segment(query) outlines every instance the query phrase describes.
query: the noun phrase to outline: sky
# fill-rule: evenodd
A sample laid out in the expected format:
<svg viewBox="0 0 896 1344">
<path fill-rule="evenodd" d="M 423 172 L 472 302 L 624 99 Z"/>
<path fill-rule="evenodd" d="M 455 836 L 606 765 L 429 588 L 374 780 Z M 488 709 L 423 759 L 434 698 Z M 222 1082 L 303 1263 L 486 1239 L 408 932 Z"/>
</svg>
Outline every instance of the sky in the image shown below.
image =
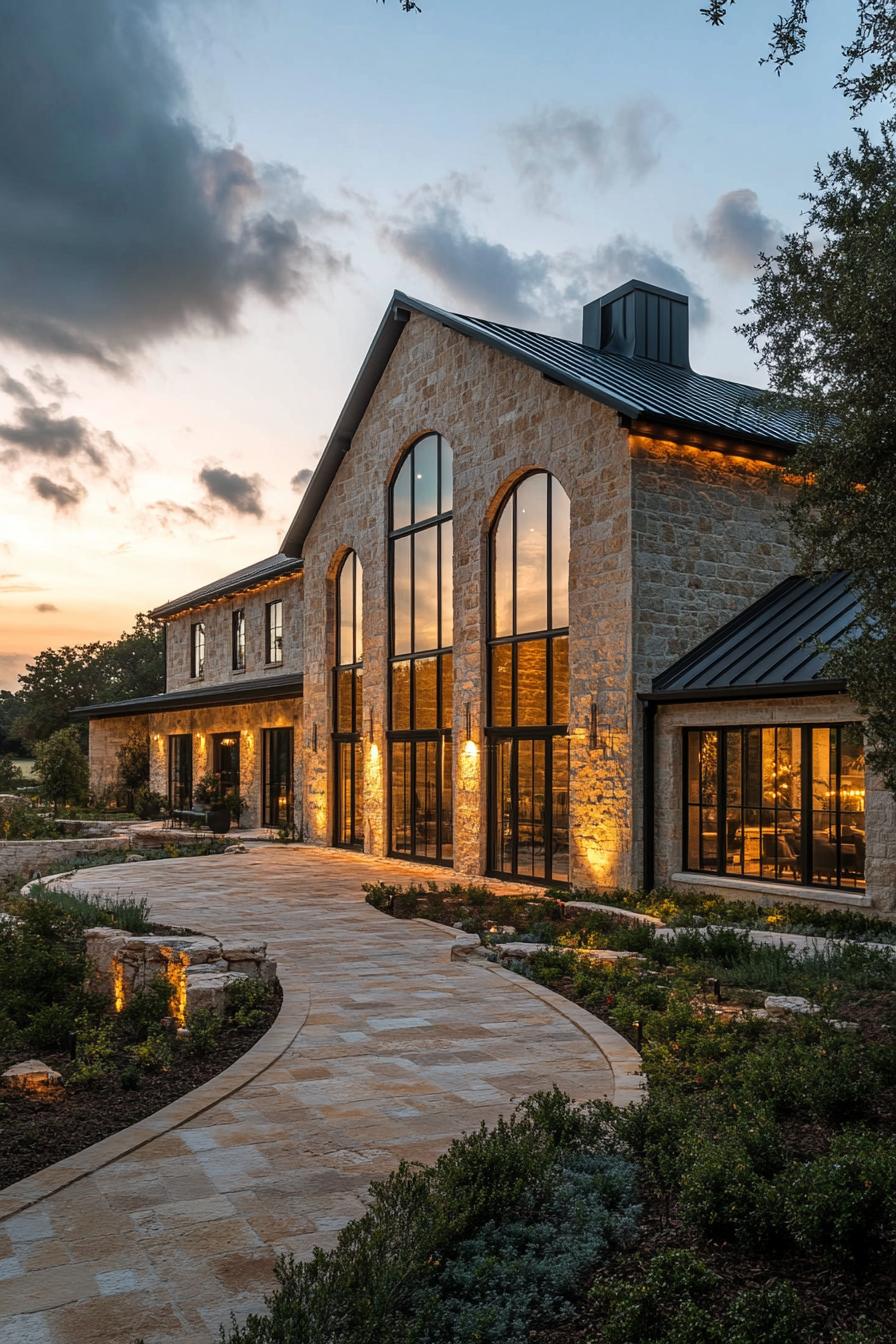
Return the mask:
<svg viewBox="0 0 896 1344">
<path fill-rule="evenodd" d="M 854 7 L 839 0 L 813 0 L 809 50 L 780 77 L 759 62 L 781 0 L 737 3 L 723 29 L 708 27 L 695 0 L 423 0 L 421 13 L 407 14 L 392 0 L 0 0 L 0 524 L 0 688 L 14 689 L 26 662 L 43 648 L 117 637 L 140 612 L 276 551 L 394 288 L 457 310 L 577 339 L 582 305 L 633 276 L 690 294 L 691 363 L 700 372 L 761 385 L 750 350 L 732 328 L 751 296 L 756 255 L 798 224 L 814 165 L 851 136 L 847 106 L 832 87 Z"/>
</svg>

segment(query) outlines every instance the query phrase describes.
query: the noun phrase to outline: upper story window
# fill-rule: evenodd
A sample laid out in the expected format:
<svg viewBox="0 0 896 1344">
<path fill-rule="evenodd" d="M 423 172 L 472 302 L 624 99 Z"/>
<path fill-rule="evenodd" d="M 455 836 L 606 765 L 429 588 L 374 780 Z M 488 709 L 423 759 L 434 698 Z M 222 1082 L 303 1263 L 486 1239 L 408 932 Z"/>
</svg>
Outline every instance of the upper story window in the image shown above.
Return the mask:
<svg viewBox="0 0 896 1344">
<path fill-rule="evenodd" d="M 203 622 L 194 622 L 190 628 L 190 674 L 192 678 L 200 678 L 204 676 L 205 660 L 205 626 Z"/>
<path fill-rule="evenodd" d="M 712 727 L 685 731 L 685 772 L 686 782 L 684 867 L 689 870 L 807 885 L 861 888 L 865 886 L 865 790 L 863 737 L 860 723 L 828 725 Z"/>
<path fill-rule="evenodd" d="M 283 602 L 281 598 L 266 604 L 265 613 L 265 662 L 270 665 L 281 665 L 283 661 Z"/>
<path fill-rule="evenodd" d="M 246 662 L 246 628 L 245 613 L 243 609 L 238 609 L 232 613 L 232 670 L 245 670 Z"/>
</svg>

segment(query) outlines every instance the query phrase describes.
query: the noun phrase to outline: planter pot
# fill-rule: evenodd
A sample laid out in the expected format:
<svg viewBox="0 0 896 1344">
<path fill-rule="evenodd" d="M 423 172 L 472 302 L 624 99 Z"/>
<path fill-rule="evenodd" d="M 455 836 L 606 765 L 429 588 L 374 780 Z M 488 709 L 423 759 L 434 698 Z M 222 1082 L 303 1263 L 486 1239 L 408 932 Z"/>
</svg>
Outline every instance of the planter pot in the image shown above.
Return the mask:
<svg viewBox="0 0 896 1344">
<path fill-rule="evenodd" d="M 229 809 L 223 806 L 211 808 L 208 812 L 208 825 L 212 832 L 216 834 L 223 834 L 229 831 L 231 823 L 231 818 Z"/>
</svg>

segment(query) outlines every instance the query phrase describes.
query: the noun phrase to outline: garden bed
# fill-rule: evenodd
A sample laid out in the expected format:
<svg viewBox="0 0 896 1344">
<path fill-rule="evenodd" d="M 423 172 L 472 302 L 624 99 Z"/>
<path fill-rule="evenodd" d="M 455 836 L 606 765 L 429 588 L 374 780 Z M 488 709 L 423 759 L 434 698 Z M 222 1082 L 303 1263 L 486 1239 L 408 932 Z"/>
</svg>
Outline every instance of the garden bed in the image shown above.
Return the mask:
<svg viewBox="0 0 896 1344">
<path fill-rule="evenodd" d="M 896 1336 L 896 960 L 890 951 L 861 946 L 864 941 L 892 942 L 892 926 L 853 914 L 743 906 L 694 893 L 613 894 L 619 914 L 568 910 L 558 900 L 509 898 L 482 888 L 417 888 L 407 892 L 376 885 L 367 900 L 401 918 L 417 915 L 479 933 L 487 955 L 498 956 L 501 942 L 537 942 L 551 946 L 513 967 L 610 1023 L 641 1050 L 650 1093 L 645 1101 L 621 1111 L 599 1106 L 592 1116 L 594 1150 L 623 1158 L 637 1171 L 640 1223 L 632 1245 L 596 1257 L 580 1277 L 561 1323 L 544 1312 L 526 1337 L 547 1344 L 824 1344 L 883 1344 Z M 749 942 L 754 927 L 855 939 L 857 943 L 795 950 Z M 803 995 L 813 1012 L 766 1017 L 765 1000 L 771 995 Z M 601 946 L 637 952 L 641 960 L 606 965 L 579 952 Z M 677 927 L 671 935 L 625 920 L 625 910 L 652 914 Z M 347 1344 L 361 1335 L 333 1335 Z"/>
<path fill-rule="evenodd" d="M 151 979 L 117 1013 L 108 997 L 88 989 L 84 930 L 95 925 L 112 925 L 133 934 L 185 935 L 189 930 L 172 930 L 147 923 L 145 902 L 114 898 L 106 902 L 67 892 L 40 891 L 27 899 L 6 891 L 0 923 L 0 1072 L 35 1057 L 61 1075 L 62 1084 L 48 1088 L 0 1088 L 0 1188 L 9 1185 L 130 1125 L 208 1081 L 241 1057 L 272 1026 L 281 1002 L 279 986 L 246 977 L 228 987 L 224 1017 L 203 1007 L 188 1019 L 189 1032 L 183 1035 L 171 1013 L 172 984 L 162 976 Z"/>
</svg>

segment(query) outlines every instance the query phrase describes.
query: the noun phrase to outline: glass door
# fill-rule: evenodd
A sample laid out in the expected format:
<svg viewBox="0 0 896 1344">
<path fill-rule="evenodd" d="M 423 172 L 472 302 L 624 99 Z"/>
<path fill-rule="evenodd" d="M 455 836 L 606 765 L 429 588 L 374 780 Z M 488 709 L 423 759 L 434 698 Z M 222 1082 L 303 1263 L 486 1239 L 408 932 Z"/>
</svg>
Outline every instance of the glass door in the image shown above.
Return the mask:
<svg viewBox="0 0 896 1344">
<path fill-rule="evenodd" d="M 490 819 L 491 853 L 490 868 L 497 875 L 547 883 L 566 883 L 569 879 L 569 743 L 565 736 L 537 737 L 508 736 L 492 740 L 490 747 L 491 815 Z"/>
<path fill-rule="evenodd" d="M 263 729 L 262 745 L 263 786 L 262 791 L 262 825 L 269 828 L 291 827 L 293 820 L 294 809 L 293 800 L 293 730 L 288 728 Z"/>
</svg>

